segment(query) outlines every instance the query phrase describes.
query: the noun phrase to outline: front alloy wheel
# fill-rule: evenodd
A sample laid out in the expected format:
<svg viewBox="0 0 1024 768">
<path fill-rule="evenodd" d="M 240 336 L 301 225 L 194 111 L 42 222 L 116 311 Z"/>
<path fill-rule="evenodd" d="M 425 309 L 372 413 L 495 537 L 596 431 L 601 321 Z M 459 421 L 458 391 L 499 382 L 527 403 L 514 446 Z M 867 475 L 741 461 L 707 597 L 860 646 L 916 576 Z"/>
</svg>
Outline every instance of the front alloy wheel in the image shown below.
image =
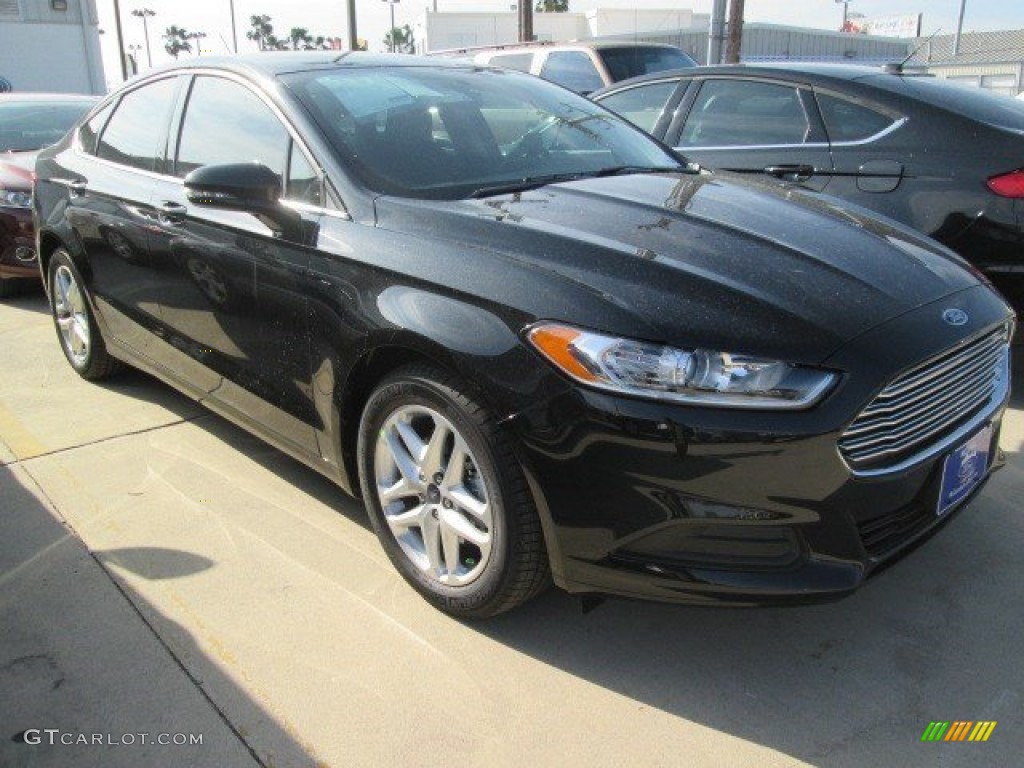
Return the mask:
<svg viewBox="0 0 1024 768">
<path fill-rule="evenodd" d="M 445 585 L 460 586 L 470 583 L 485 570 L 490 560 L 493 524 L 488 492 L 473 456 L 462 437 L 444 416 L 424 406 L 410 405 L 396 409 L 378 432 L 374 459 L 376 492 L 387 524 L 405 555 L 426 577 Z"/>
<path fill-rule="evenodd" d="M 424 364 L 400 369 L 385 379 L 369 397 L 360 424 L 358 455 L 361 486 L 371 522 L 389 558 L 405 579 L 437 608 L 459 617 L 488 617 L 507 611 L 540 592 L 551 578 L 539 519 L 510 439 L 463 383 L 444 371 Z"/>
</svg>

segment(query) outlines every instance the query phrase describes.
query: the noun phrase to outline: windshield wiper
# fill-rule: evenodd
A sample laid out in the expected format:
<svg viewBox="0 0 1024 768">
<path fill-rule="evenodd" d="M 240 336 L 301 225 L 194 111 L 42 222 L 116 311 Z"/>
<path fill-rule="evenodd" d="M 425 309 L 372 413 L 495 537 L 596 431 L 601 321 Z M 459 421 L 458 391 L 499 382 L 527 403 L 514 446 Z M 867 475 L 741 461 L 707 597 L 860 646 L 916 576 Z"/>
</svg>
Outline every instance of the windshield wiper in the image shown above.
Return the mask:
<svg viewBox="0 0 1024 768">
<path fill-rule="evenodd" d="M 686 170 L 686 166 L 643 166 L 621 165 L 589 171 L 569 173 L 551 174 L 528 177 L 504 184 L 478 188 L 470 194 L 470 198 L 480 198 L 527 191 L 556 183 L 609 176 L 648 173 L 677 172 Z"/>
<path fill-rule="evenodd" d="M 527 191 L 555 183 L 578 180 L 589 176 L 589 174 L 581 173 L 561 173 L 527 177 L 503 184 L 479 188 L 470 193 L 470 198 L 480 198 L 504 194 Z"/>
</svg>

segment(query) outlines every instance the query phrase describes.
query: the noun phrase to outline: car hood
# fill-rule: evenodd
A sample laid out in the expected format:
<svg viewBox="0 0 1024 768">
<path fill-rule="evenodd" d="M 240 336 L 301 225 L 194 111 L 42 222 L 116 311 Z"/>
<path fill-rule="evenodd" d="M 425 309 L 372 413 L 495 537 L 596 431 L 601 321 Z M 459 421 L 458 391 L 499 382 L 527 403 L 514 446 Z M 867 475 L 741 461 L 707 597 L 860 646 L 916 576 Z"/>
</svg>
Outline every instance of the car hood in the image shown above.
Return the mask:
<svg viewBox="0 0 1024 768">
<path fill-rule="evenodd" d="M 913 309 L 979 283 L 959 258 L 931 240 L 836 199 L 788 186 L 746 180 L 729 174 L 642 174 L 557 184 L 522 193 L 455 202 L 378 198 L 378 226 L 424 238 L 452 239 L 475 251 L 466 258 L 501 258 L 542 272 L 538 300 L 525 309 L 534 315 L 683 346 L 703 346 L 808 363 L 818 363 L 850 339 Z M 497 287 L 452 285 L 501 301 L 501 264 L 494 265 Z M 580 301 L 582 286 L 596 302 Z"/>
</svg>

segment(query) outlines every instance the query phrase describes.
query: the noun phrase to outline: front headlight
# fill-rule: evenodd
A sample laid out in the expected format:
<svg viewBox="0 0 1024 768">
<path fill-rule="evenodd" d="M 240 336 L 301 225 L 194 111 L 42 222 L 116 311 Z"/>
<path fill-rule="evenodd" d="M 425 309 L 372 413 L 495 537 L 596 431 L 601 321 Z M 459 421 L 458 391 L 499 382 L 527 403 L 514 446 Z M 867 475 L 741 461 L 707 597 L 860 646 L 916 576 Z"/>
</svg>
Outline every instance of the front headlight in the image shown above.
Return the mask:
<svg viewBox="0 0 1024 768">
<path fill-rule="evenodd" d="M 0 187 L 0 206 L 18 208 L 32 208 L 32 194 L 30 190 L 12 189 L 8 189 Z"/>
<path fill-rule="evenodd" d="M 774 360 L 703 349 L 682 350 L 656 344 L 608 336 L 560 324 L 544 323 L 529 330 L 527 337 L 533 346 L 561 371 L 582 384 L 604 390 L 658 400 L 722 407 L 760 409 L 799 409 L 808 407 L 820 400 L 833 385 L 837 377 L 834 373 Z"/>
</svg>

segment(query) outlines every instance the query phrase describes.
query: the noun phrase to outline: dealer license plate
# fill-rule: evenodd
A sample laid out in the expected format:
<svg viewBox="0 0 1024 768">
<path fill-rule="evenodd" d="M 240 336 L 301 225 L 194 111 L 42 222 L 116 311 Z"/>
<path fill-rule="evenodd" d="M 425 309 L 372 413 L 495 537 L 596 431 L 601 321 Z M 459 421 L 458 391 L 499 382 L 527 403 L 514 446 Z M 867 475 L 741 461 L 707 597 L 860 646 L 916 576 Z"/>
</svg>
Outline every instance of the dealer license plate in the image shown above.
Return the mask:
<svg viewBox="0 0 1024 768">
<path fill-rule="evenodd" d="M 993 428 L 990 424 L 976 434 L 967 442 L 956 449 L 945 458 L 943 466 L 942 479 L 937 508 L 937 515 L 942 516 L 966 498 L 986 476 L 989 465 L 989 458 Z"/>
</svg>

